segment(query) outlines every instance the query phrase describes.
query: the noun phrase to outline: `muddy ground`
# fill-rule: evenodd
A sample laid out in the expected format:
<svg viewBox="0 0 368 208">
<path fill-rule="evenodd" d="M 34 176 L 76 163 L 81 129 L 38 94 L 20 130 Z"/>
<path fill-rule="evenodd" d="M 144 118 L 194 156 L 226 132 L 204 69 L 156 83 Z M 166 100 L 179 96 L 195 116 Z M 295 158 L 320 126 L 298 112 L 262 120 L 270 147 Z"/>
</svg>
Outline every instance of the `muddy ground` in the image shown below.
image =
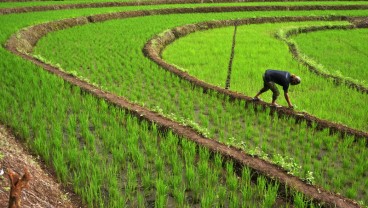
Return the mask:
<svg viewBox="0 0 368 208">
<path fill-rule="evenodd" d="M 22 195 L 22 207 L 27 208 L 32 208 L 45 207 L 50 208 L 54 207 L 65 208 L 73 208 L 80 207 L 80 200 L 76 198 L 76 196 L 63 188 L 56 180 L 53 176 L 52 172 L 40 166 L 41 161 L 30 154 L 12 133 L 2 125 L 0 125 L 0 174 L 4 170 L 4 174 L 0 176 L 0 207 L 7 207 L 9 198 L 10 182 L 5 169 L 10 168 L 21 175 L 24 173 L 23 168 L 27 167 L 32 177 L 32 178 L 29 184 L 29 188 L 23 190 Z"/>
</svg>

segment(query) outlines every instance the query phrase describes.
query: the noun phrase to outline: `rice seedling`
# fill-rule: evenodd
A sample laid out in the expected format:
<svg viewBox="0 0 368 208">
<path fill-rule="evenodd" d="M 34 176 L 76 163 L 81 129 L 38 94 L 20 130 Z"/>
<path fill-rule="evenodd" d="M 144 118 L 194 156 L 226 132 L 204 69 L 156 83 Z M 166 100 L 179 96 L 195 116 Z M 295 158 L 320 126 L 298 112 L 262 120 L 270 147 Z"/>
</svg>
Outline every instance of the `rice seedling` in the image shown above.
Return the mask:
<svg viewBox="0 0 368 208">
<path fill-rule="evenodd" d="M 261 176 L 262 177 L 258 177 L 257 180 L 258 196 L 260 198 L 265 195 L 266 191 L 266 180 L 265 178 Z"/>
<path fill-rule="evenodd" d="M 277 183 L 275 185 L 269 184 L 268 185 L 266 192 L 263 194 L 265 194 L 264 199 L 262 203 L 262 206 L 265 207 L 271 207 L 275 204 L 277 197 L 277 193 L 279 186 Z"/>
<path fill-rule="evenodd" d="M 237 188 L 238 184 L 237 185 L 238 181 L 236 174 L 235 176 L 234 173 L 233 164 L 230 162 L 226 164 L 227 178 L 227 186 L 228 186 L 230 190 L 235 190 Z"/>
<path fill-rule="evenodd" d="M 163 180 L 158 178 L 156 181 L 156 190 L 157 188 L 156 194 L 155 207 L 161 207 L 159 208 L 165 207 L 166 203 L 167 190 L 167 186 L 165 184 Z"/>
<path fill-rule="evenodd" d="M 234 208 L 239 207 L 239 199 L 237 194 L 231 194 L 230 196 L 229 203 L 229 207 Z"/>
<path fill-rule="evenodd" d="M 221 186 L 218 186 L 217 190 L 218 194 L 217 196 L 219 203 L 220 206 L 224 206 L 227 202 L 228 201 L 227 198 L 226 188 L 225 187 L 220 185 Z"/>
<path fill-rule="evenodd" d="M 298 207 L 303 208 L 308 206 L 305 201 L 304 196 L 302 194 L 296 193 L 294 196 L 294 202 L 297 208 Z"/>
<path fill-rule="evenodd" d="M 207 207 L 205 208 L 213 207 L 215 203 L 215 198 L 216 198 L 215 194 L 212 190 L 208 190 L 208 188 L 203 195 L 203 197 L 201 199 L 201 207 Z"/>
</svg>

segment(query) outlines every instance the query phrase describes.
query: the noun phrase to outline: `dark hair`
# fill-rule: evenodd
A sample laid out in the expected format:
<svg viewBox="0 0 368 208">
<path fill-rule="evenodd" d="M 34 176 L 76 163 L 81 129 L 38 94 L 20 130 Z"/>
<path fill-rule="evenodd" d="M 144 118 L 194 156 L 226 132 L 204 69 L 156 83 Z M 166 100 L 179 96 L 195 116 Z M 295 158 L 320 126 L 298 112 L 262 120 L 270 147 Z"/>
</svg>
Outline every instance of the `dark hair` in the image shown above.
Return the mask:
<svg viewBox="0 0 368 208">
<path fill-rule="evenodd" d="M 294 85 L 300 84 L 301 80 L 300 77 L 297 76 L 293 74 L 292 76 L 291 74 L 291 84 Z"/>
</svg>

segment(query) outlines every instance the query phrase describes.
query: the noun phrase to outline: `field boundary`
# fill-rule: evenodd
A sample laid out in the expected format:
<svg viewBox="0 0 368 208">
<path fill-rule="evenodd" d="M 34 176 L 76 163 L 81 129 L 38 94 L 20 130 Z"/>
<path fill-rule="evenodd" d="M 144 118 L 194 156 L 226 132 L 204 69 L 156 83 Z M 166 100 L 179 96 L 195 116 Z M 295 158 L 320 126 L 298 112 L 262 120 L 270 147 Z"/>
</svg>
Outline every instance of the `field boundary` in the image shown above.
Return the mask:
<svg viewBox="0 0 368 208">
<path fill-rule="evenodd" d="M 85 24 L 92 22 L 99 22 L 116 17 L 114 14 L 106 14 L 107 17 L 99 15 L 69 19 L 46 23 L 34 26 L 21 30 L 19 33 L 12 35 L 6 44 L 5 48 L 14 54 L 26 59 L 43 68 L 47 71 L 56 75 L 73 85 L 80 87 L 83 90 L 95 96 L 105 100 L 109 103 L 126 109 L 129 113 L 136 116 L 141 119 L 156 123 L 161 130 L 166 130 L 171 129 L 175 134 L 193 141 L 200 145 L 210 149 L 211 151 L 216 152 L 233 159 L 236 163 L 250 167 L 254 173 L 263 175 L 269 178 L 279 181 L 282 185 L 290 187 L 302 193 L 327 207 L 360 207 L 356 202 L 340 195 L 332 193 L 316 186 L 310 185 L 298 178 L 289 174 L 278 166 L 257 157 L 253 157 L 241 150 L 234 147 L 230 147 L 217 141 L 206 138 L 191 128 L 180 124 L 142 107 L 136 104 L 131 103 L 122 97 L 116 95 L 102 90 L 95 86 L 72 75 L 62 71 L 33 57 L 28 54 L 36 44 L 38 39 L 50 32 Z M 131 17 L 152 15 L 160 13 L 164 14 L 179 10 L 169 10 L 163 9 L 152 12 L 146 11 L 118 13 L 117 18 L 127 18 Z M 294 19 L 298 19 L 301 17 L 285 17 L 281 18 L 265 18 L 272 22 Z M 259 21 L 264 19 L 254 19 L 244 19 L 243 22 L 254 21 Z M 217 20 L 217 24 L 211 26 L 221 26 Z M 187 12 L 192 10 L 184 10 L 183 13 Z M 198 8 L 196 12 L 202 12 Z M 233 22 L 228 20 L 228 24 Z M 319 18 L 325 19 L 324 16 Z M 200 25 L 205 26 L 202 22 Z M 209 11 L 207 7 L 205 11 Z M 347 17 L 339 17 L 344 19 Z"/>
<path fill-rule="evenodd" d="M 289 30 L 288 30 L 284 36 L 284 37 L 277 35 L 277 38 L 284 42 L 288 45 L 289 49 L 289 50 L 295 59 L 304 65 L 307 66 L 310 71 L 320 76 L 333 79 L 335 83 L 340 84 L 345 84 L 350 87 L 356 90 L 365 94 L 367 94 L 368 92 L 368 88 L 365 87 L 353 81 L 345 79 L 342 77 L 337 76 L 329 73 L 326 73 L 320 70 L 301 56 L 302 53 L 298 50 L 297 46 L 294 42 L 290 41 L 290 36 L 305 33 L 313 32 L 317 31 L 330 30 L 336 29 L 343 30 L 354 29 L 358 27 L 353 25 L 348 25 L 344 26 L 340 25 L 341 26 L 314 26 L 308 27 Z"/>
<path fill-rule="evenodd" d="M 231 79 L 232 65 L 235 52 L 236 38 L 237 28 L 237 24 L 235 24 L 233 35 L 233 37 L 231 51 L 228 67 L 227 77 L 226 80 L 225 85 L 225 89 L 229 89 L 230 87 Z"/>
</svg>

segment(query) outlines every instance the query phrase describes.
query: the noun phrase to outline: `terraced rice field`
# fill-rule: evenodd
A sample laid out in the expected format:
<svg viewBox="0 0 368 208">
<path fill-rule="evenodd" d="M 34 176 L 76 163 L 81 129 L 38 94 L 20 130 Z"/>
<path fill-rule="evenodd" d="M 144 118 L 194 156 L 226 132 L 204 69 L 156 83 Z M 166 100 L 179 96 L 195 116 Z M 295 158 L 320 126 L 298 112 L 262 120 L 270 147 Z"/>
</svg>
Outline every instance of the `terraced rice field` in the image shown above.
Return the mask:
<svg viewBox="0 0 368 208">
<path fill-rule="evenodd" d="M 0 122 L 12 129 L 34 153 L 40 156 L 47 166 L 53 169 L 59 181 L 73 189 L 87 207 L 333 207 L 365 207 L 368 203 L 368 166 L 367 155 L 368 123 L 366 61 L 368 14 L 367 1 L 289 2 L 230 2 L 226 3 L 162 2 L 145 1 L 110 4 L 84 2 L 71 6 L 65 1 L 61 7 L 51 6 L 56 2 L 1 3 L 0 16 L 1 27 L 0 104 Z M 300 76 L 303 83 L 290 89 L 290 96 L 295 109 L 269 107 L 271 94 L 266 93 L 261 97 L 266 102 L 255 102 L 251 99 L 262 86 L 262 73 L 269 68 L 287 70 Z M 234 49 L 231 75 L 228 71 L 229 56 Z M 284 99 L 280 95 L 279 104 L 286 106 Z M 231 86 L 225 90 L 226 80 Z"/>
</svg>

